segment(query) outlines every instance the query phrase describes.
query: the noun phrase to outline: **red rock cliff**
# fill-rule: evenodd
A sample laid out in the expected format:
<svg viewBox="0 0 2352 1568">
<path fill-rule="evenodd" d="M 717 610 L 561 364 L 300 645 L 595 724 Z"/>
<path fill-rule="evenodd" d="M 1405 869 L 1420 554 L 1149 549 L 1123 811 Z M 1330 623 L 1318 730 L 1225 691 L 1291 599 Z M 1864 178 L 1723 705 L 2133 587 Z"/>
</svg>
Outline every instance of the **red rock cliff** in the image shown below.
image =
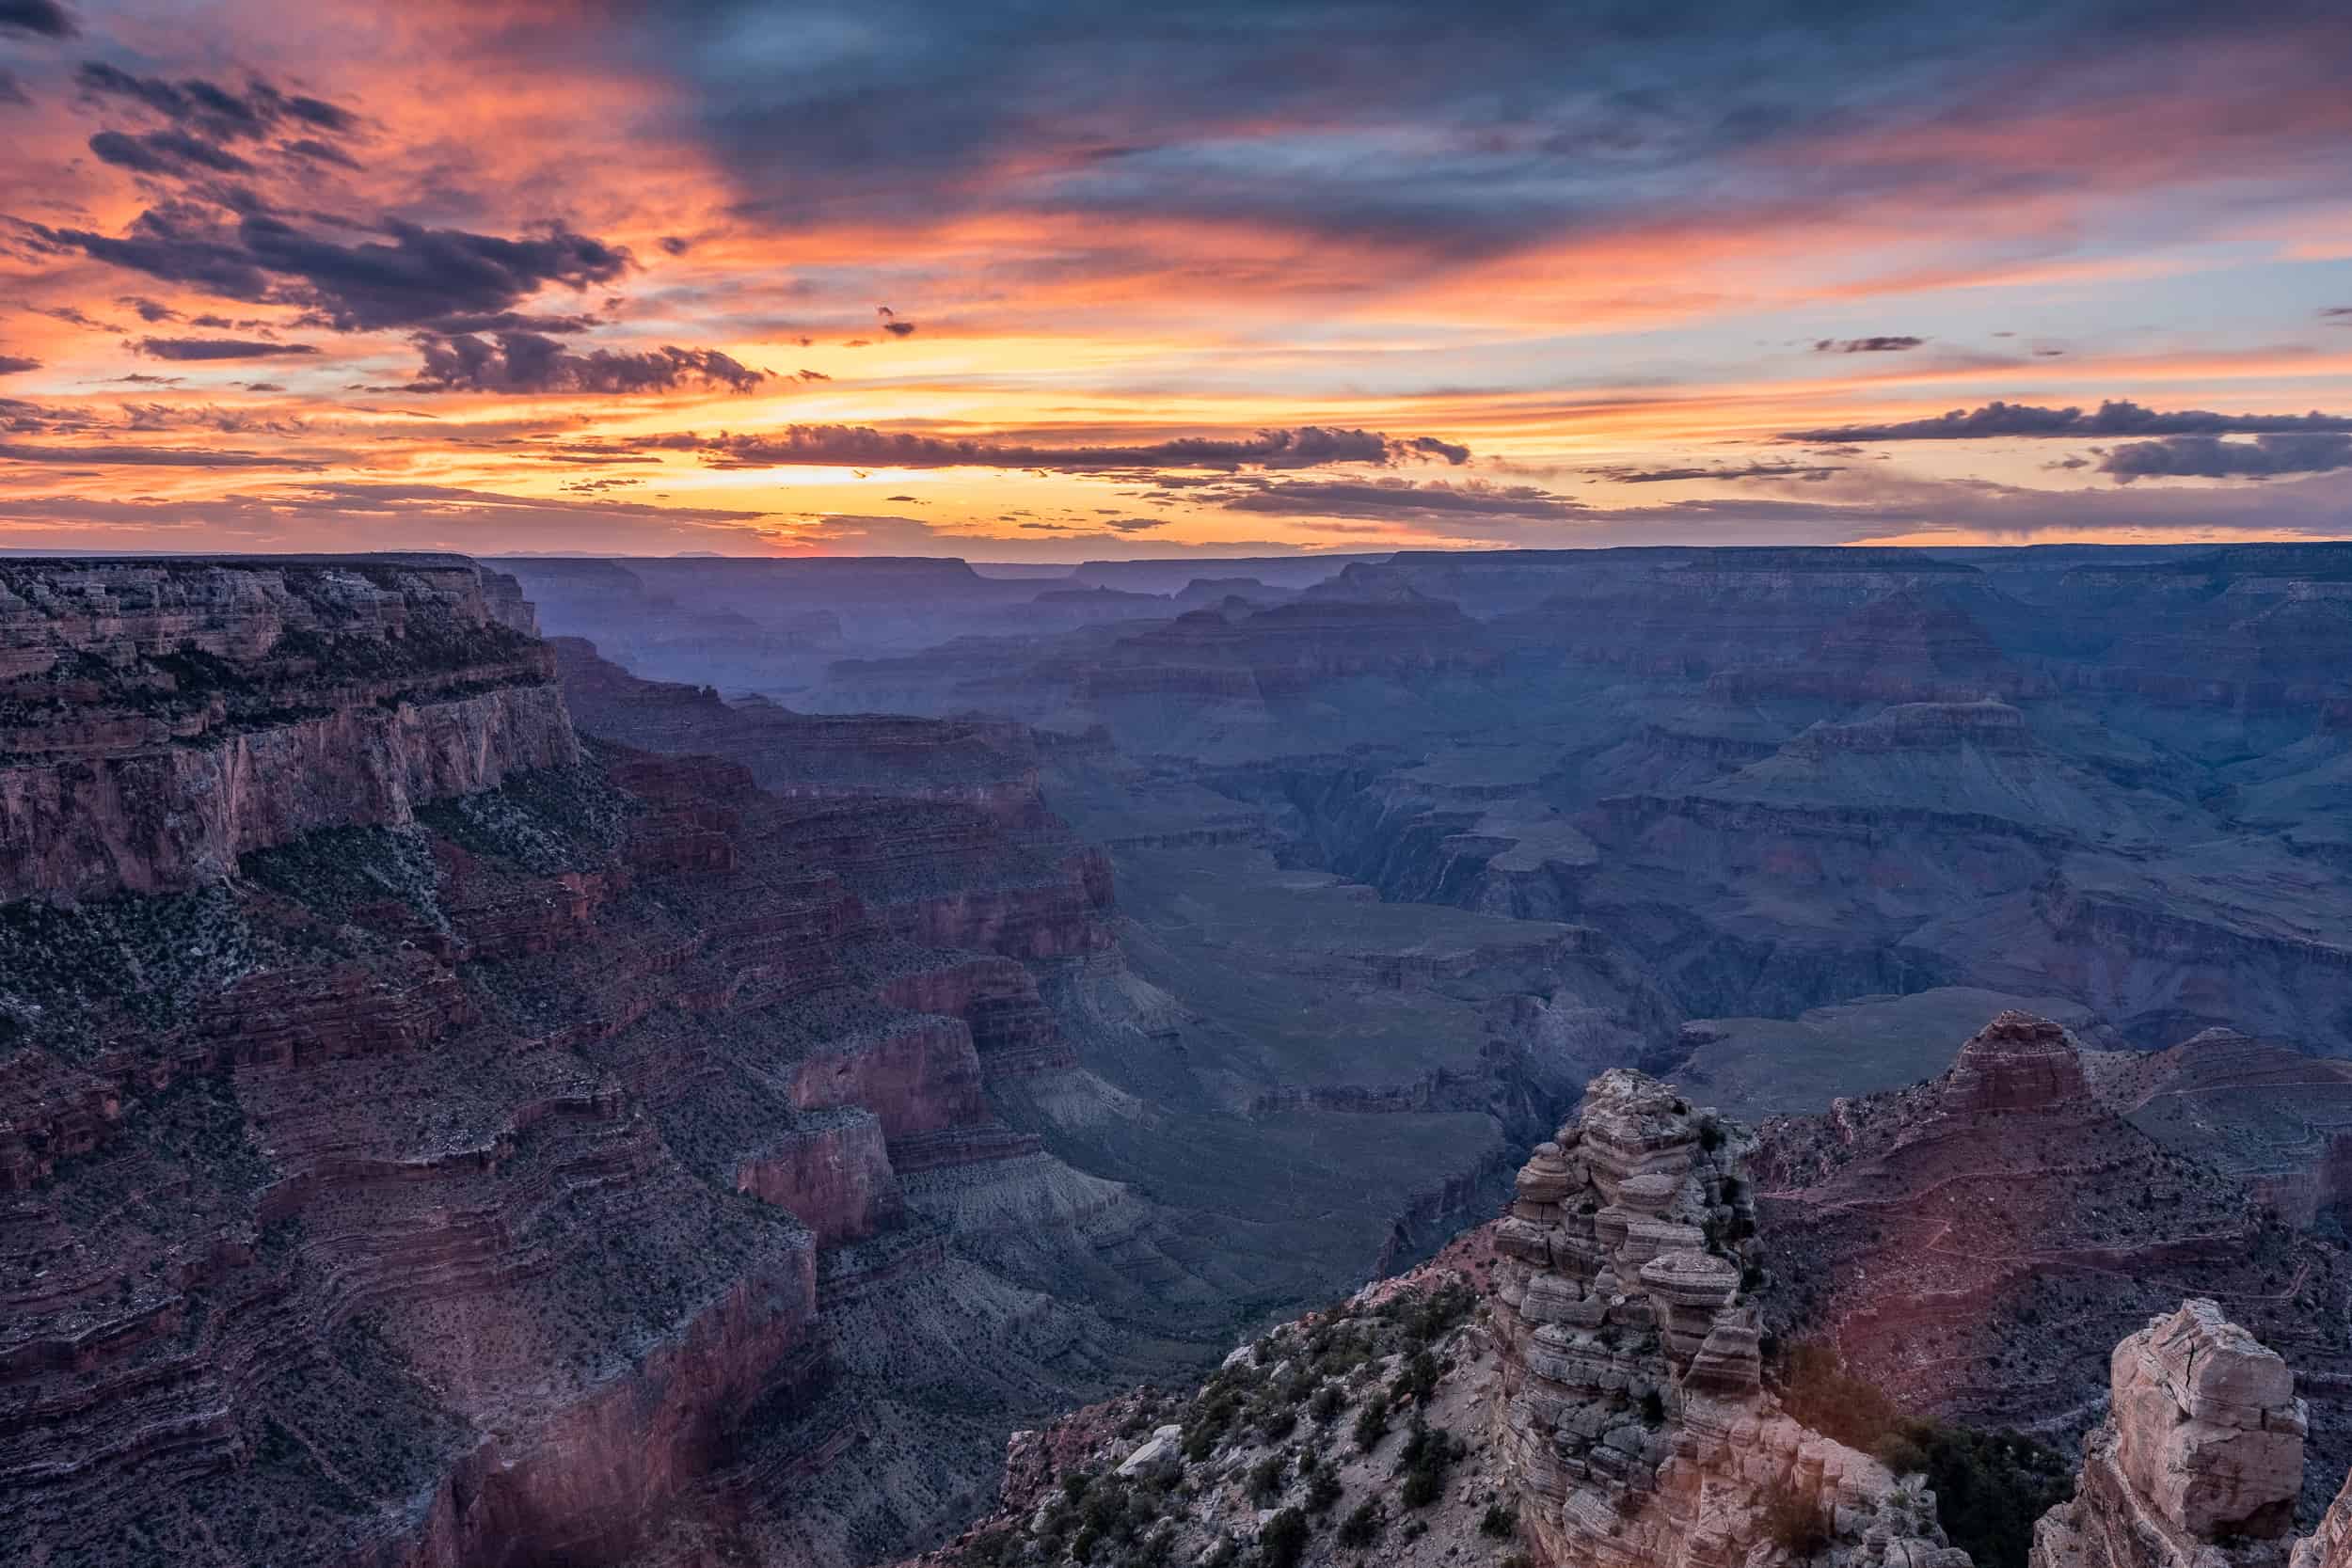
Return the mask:
<svg viewBox="0 0 2352 1568">
<path fill-rule="evenodd" d="M 230 872 L 239 855 L 327 827 L 406 823 L 419 804 L 495 785 L 510 771 L 572 762 L 577 747 L 546 649 L 526 631 L 530 614 L 509 581 L 489 583 L 470 561 L 424 557 L 339 561 L 41 562 L 0 566 L 0 900 L 40 895 L 73 898 L 183 888 Z"/>
</svg>

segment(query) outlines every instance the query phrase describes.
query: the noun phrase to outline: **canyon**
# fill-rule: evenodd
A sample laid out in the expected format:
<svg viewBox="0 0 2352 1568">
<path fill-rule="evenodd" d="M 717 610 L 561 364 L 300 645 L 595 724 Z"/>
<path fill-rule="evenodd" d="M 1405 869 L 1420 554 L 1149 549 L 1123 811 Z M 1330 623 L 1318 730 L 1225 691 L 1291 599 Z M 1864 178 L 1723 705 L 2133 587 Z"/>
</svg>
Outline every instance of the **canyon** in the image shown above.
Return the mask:
<svg viewBox="0 0 2352 1568">
<path fill-rule="evenodd" d="M 1620 1068 L 1595 1079 L 1574 1115 L 1522 1166 L 1509 1209 L 1410 1272 L 1241 1342 L 1216 1375 L 1191 1391 L 1136 1390 L 1012 1438 L 1000 1506 L 922 1568 L 1006 1568 L 1018 1563 L 1251 1560 L 1323 1564 L 1383 1558 L 1423 1566 L 1501 1555 L 1538 1563 L 2019 1564 L 2021 1568 L 2317 1568 L 2342 1561 L 2352 1516 L 2341 1431 L 2324 1440 L 2314 1414 L 2342 1378 L 2328 1368 L 2333 1333 L 2308 1332 L 2291 1360 L 2262 1341 L 2203 1290 L 2231 1284 L 2236 1262 L 2218 1251 L 2140 1259 L 2142 1285 L 2171 1303 L 2101 1350 L 2093 1405 L 2075 1419 L 2079 1464 L 2007 1428 L 1991 1436 L 1926 1414 L 1966 1402 L 1914 1385 L 1881 1386 L 1884 1347 L 1830 1310 L 1792 1323 L 1775 1313 L 1774 1287 L 1804 1268 L 1790 1208 L 1836 1209 L 1833 1193 L 1764 1193 L 1775 1139 L 1693 1103 L 1672 1085 Z M 1978 1176 L 1970 1150 L 1992 1120 L 2062 1116 L 2083 1086 L 2081 1054 L 2059 1025 L 2011 1012 L 1963 1044 L 1910 1135 L 1947 1138 L 1955 1176 Z M 1902 1272 L 1893 1248 L 1870 1259 L 1872 1308 L 1915 1325 L 1971 1286 L 1992 1288 L 1975 1315 L 2015 1318 L 2005 1259 L 1954 1251 L 1943 1275 Z M 2047 1178 L 2093 1204 L 2116 1190 L 2088 1169 Z M 2304 1316 L 2305 1327 L 2343 1322 L 2341 1302 Z M 1918 1201 L 1916 1191 L 1887 1195 L 1889 1212 Z M 1980 1174 L 2001 1175 L 1997 1147 Z"/>
<path fill-rule="evenodd" d="M 1070 1552 L 1096 1505 L 1119 1551 L 1241 1552 L 1289 1508 L 1306 1558 L 1671 1561 L 1707 1568 L 1803 1544 L 1842 1567 L 1955 1568 L 1966 1550 L 1899 1446 L 1985 1454 L 2027 1496 L 2114 1411 L 2114 1346 L 2200 1300 L 2293 1374 L 2309 1458 L 2282 1503 L 2293 1532 L 2319 1530 L 2352 1455 L 2344 1206 L 2352 1190 L 2352 867 L 2342 840 L 2352 718 L 2352 547 L 2250 546 L 1986 550 L 1661 549 L 1103 563 L 1043 578 L 945 562 L 359 558 L 8 561 L 0 574 L 0 1522 L 52 1563 L 847 1567 L 934 1547 L 977 1567 Z M 1867 1430 L 1831 1408 L 1855 1387 L 1934 1427 Z M 1433 1512 L 1364 1513 L 1403 1475 L 1427 1476 Z M 1350 1446 L 1376 1386 L 1388 1424 Z"/>
</svg>

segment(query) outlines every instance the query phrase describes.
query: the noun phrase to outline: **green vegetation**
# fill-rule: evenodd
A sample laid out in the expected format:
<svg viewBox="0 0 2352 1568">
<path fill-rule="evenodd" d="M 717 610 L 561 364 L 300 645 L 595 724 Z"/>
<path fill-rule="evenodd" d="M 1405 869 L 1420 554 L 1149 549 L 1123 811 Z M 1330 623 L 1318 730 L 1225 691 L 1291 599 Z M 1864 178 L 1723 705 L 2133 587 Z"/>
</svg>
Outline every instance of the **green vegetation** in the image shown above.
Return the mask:
<svg viewBox="0 0 2352 1568">
<path fill-rule="evenodd" d="M 1341 1545 L 1351 1547 L 1365 1547 L 1375 1542 L 1384 1530 L 1387 1522 L 1385 1507 L 1378 1498 L 1368 1498 L 1350 1513 L 1339 1527 L 1335 1538 Z"/>
<path fill-rule="evenodd" d="M 1157 1479 L 1073 1471 L 1061 1477 L 1062 1495 L 1049 1503 L 1030 1545 L 1048 1561 L 1059 1560 L 1064 1553 L 1091 1568 L 1160 1568 L 1168 1560 L 1173 1545 L 1173 1526 L 1162 1523 L 1171 1512 L 1171 1497 Z M 976 1541 L 970 1556 L 986 1568 L 1021 1560 L 1020 1537 L 1009 1528 Z"/>
<path fill-rule="evenodd" d="M 586 761 L 578 766 L 539 768 L 509 775 L 499 788 L 459 797 L 419 809 L 418 820 L 474 854 L 507 860 L 540 874 L 592 867 L 606 861 L 627 834 L 630 818 L 644 808 L 612 784 L 603 766 L 608 749 L 588 741 Z"/>
<path fill-rule="evenodd" d="M 1397 1473 L 1403 1477 L 1399 1489 L 1399 1499 L 1407 1509 L 1419 1509 L 1441 1498 L 1452 1464 L 1468 1452 L 1467 1444 L 1443 1428 L 1429 1426 L 1417 1411 L 1397 1463 Z"/>
<path fill-rule="evenodd" d="M 1878 1386 L 1847 1373 L 1832 1349 L 1802 1342 L 1776 1354 L 1772 1376 L 1791 1415 L 1814 1429 L 1876 1457 L 1899 1473 L 1924 1473 L 1937 1497 L 1939 1520 L 1953 1544 L 1965 1549 L 1979 1568 L 2022 1568 L 2028 1557 L 2035 1520 L 2072 1495 L 2074 1465 L 2066 1453 L 2012 1432 L 1989 1433 L 1957 1424 L 1906 1415 Z"/>
<path fill-rule="evenodd" d="M 1285 1508 L 1277 1513 L 1262 1529 L 1260 1537 L 1260 1560 L 1265 1568 L 1295 1568 L 1304 1554 L 1311 1528 L 1305 1515 L 1297 1508 Z"/>
<path fill-rule="evenodd" d="M 1358 1448 L 1367 1451 L 1375 1448 L 1389 1429 L 1389 1401 L 1385 1394 L 1375 1393 L 1367 1399 L 1359 1413 L 1354 1429 L 1354 1439 Z"/>
<path fill-rule="evenodd" d="M 1833 1536 L 1831 1523 L 1820 1501 L 1783 1487 L 1767 1497 L 1763 1522 L 1765 1536 L 1796 1560 L 1803 1561 L 1827 1546 Z"/>
<path fill-rule="evenodd" d="M 1289 1481 L 1290 1456 L 1287 1451 L 1279 1450 L 1263 1457 L 1252 1467 L 1248 1480 L 1248 1488 L 1252 1500 L 1260 1507 L 1269 1506 L 1280 1497 Z"/>
</svg>

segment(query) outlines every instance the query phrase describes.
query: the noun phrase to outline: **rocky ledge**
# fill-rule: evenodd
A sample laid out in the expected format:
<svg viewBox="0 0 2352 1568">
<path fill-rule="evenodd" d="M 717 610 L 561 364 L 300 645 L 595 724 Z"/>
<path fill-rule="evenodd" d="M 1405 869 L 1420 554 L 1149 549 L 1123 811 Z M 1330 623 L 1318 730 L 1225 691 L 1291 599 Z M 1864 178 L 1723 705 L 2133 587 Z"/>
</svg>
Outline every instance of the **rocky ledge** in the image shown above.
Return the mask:
<svg viewBox="0 0 2352 1568">
<path fill-rule="evenodd" d="M 2030 1568 L 2334 1568 L 2345 1559 L 2345 1537 L 2352 1532 L 2352 1501 L 2341 1494 L 2313 1537 L 2291 1540 L 2294 1507 L 2304 1481 L 2307 1411 L 2287 1363 L 2234 1323 L 2211 1300 L 2192 1299 L 2119 1343 L 2112 1357 L 2109 1413 L 2087 1438 L 2075 1497 L 2044 1514 L 2035 1528 Z"/>
<path fill-rule="evenodd" d="M 2352 1288 L 2342 1248 L 2284 1224 L 2259 1186 L 2210 1160 L 2216 1138 L 2158 1140 L 2091 1078 L 2117 1076 L 2105 1056 L 2088 1060 L 2071 1033 L 2052 1021 L 2004 1011 L 1966 1042 L 1947 1073 L 1912 1087 L 1835 1101 L 1827 1114 L 1768 1121 L 1756 1160 L 1759 1220 L 1774 1264 L 1761 1305 L 1766 1328 L 1785 1341 L 1833 1344 L 1850 1370 L 1917 1414 L 2070 1445 L 2100 1417 L 2115 1342 L 2187 1296 L 2220 1300 L 2302 1376 L 2335 1387 L 2352 1365 L 2337 1323 Z M 2329 1471 L 2352 1461 L 2352 1431 L 2332 1401 L 2315 1408 L 2310 1444 Z"/>
<path fill-rule="evenodd" d="M 1690 1565 L 1798 1560 L 1824 1554 L 1835 1563 L 1964 1564 L 1967 1556 L 1947 1545 L 1925 1487 L 1799 1424 L 1760 1386 L 1758 1318 L 1742 1295 L 1760 1276 L 1752 1202 L 1739 1161 L 1753 1141 L 1745 1132 L 1689 1104 L 1670 1085 L 1622 1069 L 1595 1081 L 1578 1116 L 1520 1171 L 1517 1200 L 1496 1233 L 1503 1261 L 1493 1324 L 1501 1362 L 1499 1432 L 1522 1528 L 1542 1560 L 1553 1564 Z"/>
<path fill-rule="evenodd" d="M 923 1568 L 1038 1568 L 1070 1560 L 1099 1568 L 1180 1563 L 1310 1568 L 1378 1560 L 1403 1568 L 1451 1568 L 1494 1559 L 1519 1568 L 1783 1568 L 1793 1563 L 1968 1568 L 1969 1554 L 1948 1544 L 1924 1475 L 1904 1475 L 1800 1423 L 1762 1382 L 1756 1320 L 1742 1294 L 1759 1261 L 1741 1160 L 1750 1136 L 1652 1078 L 1619 1069 L 1592 1083 L 1579 1115 L 1526 1164 L 1508 1214 L 1458 1239 L 1428 1264 L 1244 1343 L 1207 1384 L 1187 1395 L 1142 1389 L 1012 1440 L 999 1509 Z"/>
<path fill-rule="evenodd" d="M 67 900 L 182 889 L 228 875 L 241 854 L 287 843 L 321 827 L 407 824 L 418 805 L 497 785 L 509 771 L 575 763 L 578 750 L 549 658 L 513 580 L 457 557 L 377 557 L 343 559 L 38 561 L 0 566 L 0 902 L 40 895 Z"/>
</svg>

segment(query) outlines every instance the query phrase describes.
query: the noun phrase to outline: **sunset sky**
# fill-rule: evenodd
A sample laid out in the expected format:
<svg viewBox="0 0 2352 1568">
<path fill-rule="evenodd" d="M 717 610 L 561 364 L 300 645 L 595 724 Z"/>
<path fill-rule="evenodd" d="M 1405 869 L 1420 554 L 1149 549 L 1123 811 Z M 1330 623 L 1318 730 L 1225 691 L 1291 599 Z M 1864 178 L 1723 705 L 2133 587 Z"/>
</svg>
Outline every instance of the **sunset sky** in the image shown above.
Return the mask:
<svg viewBox="0 0 2352 1568">
<path fill-rule="evenodd" d="M 1592 3 L 675 3 L 0 0 L 0 547 L 159 550 L 439 547 L 499 551 L 940 554 L 987 561 L 1529 545 L 2352 536 L 2352 5 L 1597 0 Z"/>
</svg>

